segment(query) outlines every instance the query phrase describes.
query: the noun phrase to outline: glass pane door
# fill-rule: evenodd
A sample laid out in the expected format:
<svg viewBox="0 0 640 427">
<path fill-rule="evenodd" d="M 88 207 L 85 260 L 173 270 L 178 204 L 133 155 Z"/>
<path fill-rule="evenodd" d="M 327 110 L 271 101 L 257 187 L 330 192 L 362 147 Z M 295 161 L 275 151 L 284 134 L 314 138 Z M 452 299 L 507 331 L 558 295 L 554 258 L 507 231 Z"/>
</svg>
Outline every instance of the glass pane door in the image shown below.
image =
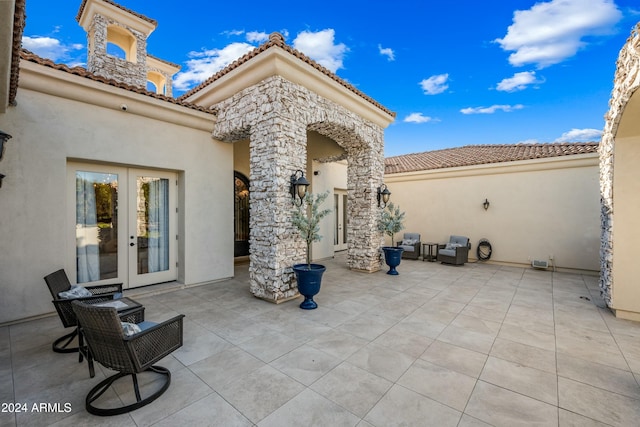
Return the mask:
<svg viewBox="0 0 640 427">
<path fill-rule="evenodd" d="M 334 217 L 334 251 L 341 251 L 347 249 L 347 215 L 346 211 L 347 195 L 344 190 L 334 190 L 334 207 L 333 211 Z"/>
<path fill-rule="evenodd" d="M 130 220 L 129 252 L 130 268 L 130 286 L 137 286 L 171 280 L 175 280 L 175 260 L 174 249 L 176 240 L 174 223 L 175 209 L 175 175 L 150 171 L 132 170 L 130 176 L 131 199 Z"/>
<path fill-rule="evenodd" d="M 75 175 L 75 203 L 76 273 L 77 284 L 117 278 L 118 274 L 118 206 L 119 174 L 115 173 L 76 170 Z"/>
</svg>

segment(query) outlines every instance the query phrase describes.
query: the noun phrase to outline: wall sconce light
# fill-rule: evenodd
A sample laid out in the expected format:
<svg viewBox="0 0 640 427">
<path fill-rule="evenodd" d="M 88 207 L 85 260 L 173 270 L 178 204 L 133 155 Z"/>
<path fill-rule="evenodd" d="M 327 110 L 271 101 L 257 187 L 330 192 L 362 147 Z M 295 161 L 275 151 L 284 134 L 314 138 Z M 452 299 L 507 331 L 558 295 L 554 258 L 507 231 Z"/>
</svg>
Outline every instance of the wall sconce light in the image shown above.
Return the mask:
<svg viewBox="0 0 640 427">
<path fill-rule="evenodd" d="M 290 178 L 290 193 L 292 197 L 292 202 L 297 206 L 301 206 L 304 198 L 306 195 L 307 188 L 310 184 L 305 177 L 303 172 L 301 170 L 297 170 Z M 296 196 L 299 198 L 299 204 L 296 200 Z"/>
<path fill-rule="evenodd" d="M 5 143 L 8 139 L 12 138 L 12 136 L 0 130 L 0 159 L 2 159 L 4 153 L 4 149 Z"/>
<path fill-rule="evenodd" d="M 0 189 L 2 186 L 2 182 L 6 175 L 0 173 Z"/>
<path fill-rule="evenodd" d="M 486 209 L 487 211 L 490 205 L 490 201 L 489 203 L 488 199 L 484 199 L 486 200 L 483 202 L 483 206 L 486 212 Z"/>
<path fill-rule="evenodd" d="M 377 190 L 377 197 L 378 207 L 385 208 L 389 200 L 391 193 L 385 184 L 382 184 Z"/>
</svg>

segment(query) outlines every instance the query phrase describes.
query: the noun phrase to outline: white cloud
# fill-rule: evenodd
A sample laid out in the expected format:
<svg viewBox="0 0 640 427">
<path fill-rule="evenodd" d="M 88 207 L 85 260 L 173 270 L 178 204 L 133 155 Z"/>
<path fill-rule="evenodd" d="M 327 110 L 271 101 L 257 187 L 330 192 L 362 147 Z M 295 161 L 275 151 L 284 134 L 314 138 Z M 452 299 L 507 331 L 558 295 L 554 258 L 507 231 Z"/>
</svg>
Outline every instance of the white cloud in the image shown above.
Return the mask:
<svg viewBox="0 0 640 427">
<path fill-rule="evenodd" d="M 470 107 L 459 110 L 463 114 L 492 114 L 497 111 L 510 112 L 524 108 L 523 104 L 518 104 L 514 105 L 493 105 L 489 107 Z"/>
<path fill-rule="evenodd" d="M 246 33 L 246 40 L 251 43 L 262 43 L 266 42 L 269 38 L 269 34 L 265 33 L 267 32 L 262 32 L 252 31 Z"/>
<path fill-rule="evenodd" d="M 602 134 L 602 130 L 586 128 L 584 129 L 578 129 L 574 128 L 564 133 L 557 139 L 553 142 L 583 142 L 600 141 Z"/>
<path fill-rule="evenodd" d="M 536 64 L 538 68 L 543 68 L 560 62 L 575 55 L 578 50 L 587 44 L 581 40 L 587 36 L 605 35 L 611 33 L 615 24 L 622 18 L 622 14 L 612 0 L 553 0 L 536 3 L 531 9 L 514 11 L 513 25 L 508 27 L 507 33 L 503 38 L 494 40 L 501 45 L 503 50 L 513 52 L 509 57 L 509 62 L 515 66 L 521 66 L 527 64 Z"/>
<path fill-rule="evenodd" d="M 226 30 L 221 33 L 221 34 L 227 36 L 238 36 L 243 34 L 246 32 L 243 30 Z"/>
<path fill-rule="evenodd" d="M 173 86 L 178 90 L 187 90 L 196 85 L 202 82 L 234 61 L 255 48 L 248 43 L 232 43 L 221 49 L 212 49 L 199 52 L 189 52 L 191 59 L 186 62 L 186 70 L 177 74 L 173 81 Z"/>
<path fill-rule="evenodd" d="M 28 36 L 24 36 L 22 39 L 22 46 L 26 49 L 41 57 L 49 59 L 55 62 L 66 60 L 70 58 L 70 54 L 85 47 L 81 44 L 64 44 L 59 40 L 54 38 L 37 36 L 32 37 Z"/>
<path fill-rule="evenodd" d="M 425 94 L 429 95 L 433 95 L 441 93 L 445 91 L 449 87 L 447 83 L 449 76 L 448 74 L 442 74 L 438 75 L 435 75 L 423 80 L 419 83 L 423 90 Z"/>
<path fill-rule="evenodd" d="M 539 140 L 535 139 L 528 139 L 526 140 L 518 141 L 517 144 L 538 144 L 539 142 Z"/>
<path fill-rule="evenodd" d="M 503 79 L 501 82 L 499 82 L 496 88 L 498 91 L 513 92 L 523 90 L 527 88 L 527 86 L 535 84 L 543 83 L 545 80 L 537 80 L 535 71 L 530 71 L 526 72 L 522 72 L 516 73 L 512 77 Z"/>
<path fill-rule="evenodd" d="M 304 31 L 298 34 L 293 41 L 293 47 L 308 56 L 315 61 L 332 72 L 336 72 L 338 69 L 343 68 L 343 61 L 345 53 L 349 51 L 346 45 L 342 44 L 334 44 L 335 32 L 333 29 L 326 29 L 316 32 Z"/>
<path fill-rule="evenodd" d="M 379 43 L 378 47 L 380 55 L 387 56 L 388 61 L 393 61 L 395 60 L 395 56 L 394 51 L 390 48 L 383 48 Z"/>
<path fill-rule="evenodd" d="M 410 123 L 424 123 L 438 121 L 440 120 L 427 116 L 425 116 L 421 113 L 412 113 L 408 115 L 408 116 L 404 118 L 403 122 Z"/>
</svg>

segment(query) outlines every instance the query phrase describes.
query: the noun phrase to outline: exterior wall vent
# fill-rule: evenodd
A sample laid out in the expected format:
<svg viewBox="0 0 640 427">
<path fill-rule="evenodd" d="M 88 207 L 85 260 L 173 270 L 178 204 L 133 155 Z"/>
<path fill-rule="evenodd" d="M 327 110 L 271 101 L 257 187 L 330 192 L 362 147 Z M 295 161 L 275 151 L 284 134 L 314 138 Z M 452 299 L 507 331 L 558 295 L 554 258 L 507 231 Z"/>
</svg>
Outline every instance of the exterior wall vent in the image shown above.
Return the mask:
<svg viewBox="0 0 640 427">
<path fill-rule="evenodd" d="M 549 265 L 548 261 L 544 260 L 533 260 L 531 264 L 533 268 L 542 269 L 546 269 L 550 266 Z"/>
</svg>

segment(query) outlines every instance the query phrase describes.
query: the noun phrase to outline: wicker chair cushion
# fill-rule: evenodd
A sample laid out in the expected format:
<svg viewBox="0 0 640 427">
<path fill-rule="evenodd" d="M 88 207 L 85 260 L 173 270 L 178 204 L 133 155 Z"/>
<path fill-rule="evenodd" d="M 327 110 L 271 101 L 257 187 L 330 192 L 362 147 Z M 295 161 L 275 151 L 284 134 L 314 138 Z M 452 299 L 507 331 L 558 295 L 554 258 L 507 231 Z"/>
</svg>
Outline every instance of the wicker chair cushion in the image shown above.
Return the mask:
<svg viewBox="0 0 640 427">
<path fill-rule="evenodd" d="M 69 290 L 58 293 L 58 297 L 64 299 L 73 299 L 86 297 L 90 297 L 93 295 L 89 290 L 82 286 L 76 285 L 72 285 Z"/>
</svg>

